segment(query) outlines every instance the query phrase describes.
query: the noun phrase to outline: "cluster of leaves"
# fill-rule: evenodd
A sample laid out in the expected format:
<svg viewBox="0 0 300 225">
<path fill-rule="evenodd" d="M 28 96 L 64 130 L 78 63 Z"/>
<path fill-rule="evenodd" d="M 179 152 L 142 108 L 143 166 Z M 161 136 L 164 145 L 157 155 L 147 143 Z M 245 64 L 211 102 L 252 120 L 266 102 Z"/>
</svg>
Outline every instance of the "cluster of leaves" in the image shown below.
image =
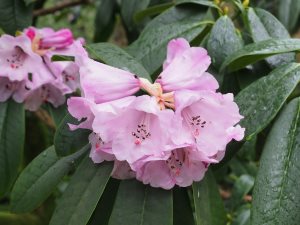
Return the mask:
<svg viewBox="0 0 300 225">
<path fill-rule="evenodd" d="M 220 90 L 225 93 L 230 92 L 237 94 L 236 100 L 244 117 L 241 125 L 246 128 L 246 140 L 242 143 L 229 143 L 224 161 L 210 169 L 204 179 L 187 188 L 175 188 L 170 191 L 152 188 L 133 180 L 120 181 L 109 178 L 113 166 L 109 163 L 95 165 L 88 157 L 87 131 L 81 130 L 70 133 L 67 123 L 77 123 L 66 111 L 65 106 L 55 109 L 47 105 L 36 114 L 25 112 L 22 105 L 11 101 L 0 103 L 0 224 L 74 224 L 78 225 L 91 224 L 161 224 L 214 225 L 231 224 L 236 225 L 287 224 L 300 224 L 299 165 L 300 151 L 300 101 L 299 97 L 300 64 L 296 63 L 296 51 L 300 51 L 300 39 L 290 39 L 290 33 L 295 31 L 300 12 L 300 4 L 298 0 L 280 1 L 254 1 L 249 5 L 249 1 L 230 0 L 226 1 L 186 0 L 163 1 L 155 0 L 102 0 L 75 9 L 80 13 L 93 9 L 95 16 L 94 42 L 105 41 L 110 37 L 115 25 L 124 27 L 129 46 L 123 49 L 109 43 L 89 43 L 86 48 L 92 58 L 116 67 L 125 68 L 138 75 L 150 79 L 155 79 L 164 59 L 168 41 L 177 37 L 184 37 L 194 45 L 206 47 L 213 61 L 210 71 L 220 81 Z M 33 9 L 42 9 L 44 0 L 0 0 L 0 27 L 6 32 L 12 34 L 32 24 Z M 46 23 L 42 16 L 37 23 Z M 63 13 L 59 20 L 66 19 Z M 25 138 L 25 155 L 23 153 Z"/>
</svg>

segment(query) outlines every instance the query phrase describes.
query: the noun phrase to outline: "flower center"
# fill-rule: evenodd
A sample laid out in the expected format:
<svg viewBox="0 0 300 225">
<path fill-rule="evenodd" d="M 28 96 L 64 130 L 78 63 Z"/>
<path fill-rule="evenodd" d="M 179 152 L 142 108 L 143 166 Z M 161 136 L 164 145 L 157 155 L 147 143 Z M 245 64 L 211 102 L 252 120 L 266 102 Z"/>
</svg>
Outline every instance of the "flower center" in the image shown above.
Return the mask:
<svg viewBox="0 0 300 225">
<path fill-rule="evenodd" d="M 64 78 L 65 82 L 74 81 L 75 81 L 75 76 L 71 75 L 70 75 L 65 71 L 63 71 L 62 74 Z"/>
<path fill-rule="evenodd" d="M 184 119 L 188 125 L 191 130 L 194 137 L 197 138 L 200 134 L 200 130 L 204 128 L 205 127 L 207 122 L 199 115 L 196 115 L 188 108 L 182 112 L 182 115 Z"/>
<path fill-rule="evenodd" d="M 41 99 L 42 98 L 44 102 L 47 102 L 49 98 L 51 93 L 50 94 L 50 89 L 44 85 L 40 88 L 42 89 L 41 95 Z"/>
<path fill-rule="evenodd" d="M 23 66 L 23 64 L 25 60 L 27 55 L 26 54 L 20 47 L 16 46 L 14 50 L 11 55 L 6 58 L 6 62 L 8 63 L 10 68 L 16 70 Z"/>
<path fill-rule="evenodd" d="M 99 135 L 94 132 L 93 132 L 91 137 L 90 142 L 93 146 L 94 144 L 95 149 L 97 152 L 100 151 L 102 145 L 103 146 L 105 144 L 104 142 Z"/>
<path fill-rule="evenodd" d="M 151 137 L 150 128 L 150 119 L 148 115 L 144 116 L 141 122 L 139 123 L 134 131 L 132 131 L 132 135 L 134 139 L 134 143 L 135 145 L 139 145 L 143 143 L 142 142 Z"/>
<path fill-rule="evenodd" d="M 174 176 L 179 176 L 181 172 L 181 169 L 183 165 L 185 157 L 185 154 L 183 150 L 174 150 L 176 151 L 172 151 L 171 155 L 166 161 L 166 163 L 171 172 Z"/>
</svg>

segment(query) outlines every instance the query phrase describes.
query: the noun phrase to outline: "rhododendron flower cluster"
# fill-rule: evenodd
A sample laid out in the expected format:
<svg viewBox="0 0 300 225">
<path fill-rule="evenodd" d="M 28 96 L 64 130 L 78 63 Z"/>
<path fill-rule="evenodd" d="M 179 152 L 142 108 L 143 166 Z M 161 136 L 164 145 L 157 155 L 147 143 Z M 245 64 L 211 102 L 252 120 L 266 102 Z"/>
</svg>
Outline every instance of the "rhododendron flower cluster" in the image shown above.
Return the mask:
<svg viewBox="0 0 300 225">
<path fill-rule="evenodd" d="M 32 111 L 36 111 L 43 102 L 48 102 L 57 107 L 65 102 L 65 95 L 74 92 L 79 86 L 79 66 L 74 62 L 61 61 L 51 62 L 52 55 L 83 56 L 88 56 L 82 45 L 83 40 L 74 40 L 72 33 L 69 29 L 63 29 L 56 31 L 50 28 L 38 29 L 31 27 L 16 35 L 16 37 L 8 35 L 2 35 L 0 38 L 0 63 L 1 67 L 0 78 L 0 103 L 12 98 L 19 103 L 24 102 L 25 108 Z"/>
<path fill-rule="evenodd" d="M 89 137 L 91 147 L 90 156 L 95 163 L 100 163 L 104 161 L 115 161 L 115 166 L 112 175 L 120 179 L 135 177 L 145 184 L 170 190 L 174 185 L 189 186 L 194 181 L 201 181 L 209 165 L 220 161 L 224 155 L 227 144 L 233 139 L 240 141 L 244 135 L 244 129 L 237 124 L 243 118 L 239 113 L 239 108 L 233 100 L 233 94 L 222 94 L 217 92 L 218 84 L 215 78 L 210 74 L 206 72 L 211 62 L 206 50 L 200 47 L 191 47 L 185 39 L 179 38 L 168 42 L 167 57 L 163 65 L 163 70 L 154 83 L 129 72 L 106 65 L 85 57 L 77 59 L 80 69 L 80 78 L 83 97 L 73 97 L 68 100 L 68 109 L 72 116 L 81 121 L 78 125 L 70 124 L 72 130 L 80 128 L 93 130 Z M 138 96 L 132 96 L 142 88 L 144 95 Z"/>
</svg>

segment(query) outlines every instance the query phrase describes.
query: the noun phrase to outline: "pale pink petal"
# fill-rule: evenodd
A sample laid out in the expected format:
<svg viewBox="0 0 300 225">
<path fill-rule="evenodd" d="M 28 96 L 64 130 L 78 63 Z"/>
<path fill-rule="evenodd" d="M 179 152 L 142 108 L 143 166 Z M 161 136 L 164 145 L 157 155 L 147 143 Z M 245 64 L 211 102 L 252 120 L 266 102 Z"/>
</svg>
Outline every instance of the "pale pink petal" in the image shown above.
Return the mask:
<svg viewBox="0 0 300 225">
<path fill-rule="evenodd" d="M 191 47 L 184 50 L 180 49 L 173 58 L 168 65 L 159 76 L 156 82 L 160 83 L 164 91 L 167 92 L 186 89 L 193 90 L 211 90 L 215 91 L 218 87 L 218 83 L 213 76 L 205 72 L 208 68 L 211 62 L 211 58 L 207 55 L 207 51 L 203 48 L 199 47 Z"/>
<path fill-rule="evenodd" d="M 4 102 L 8 100 L 9 98 L 13 96 L 13 94 L 18 87 L 20 86 L 19 82 L 14 81 L 14 82 L 9 80 L 7 77 L 0 77 L 0 102 Z"/>
<path fill-rule="evenodd" d="M 113 161 L 115 158 L 111 151 L 111 144 L 109 143 L 104 143 L 101 138 L 94 132 L 89 135 L 89 142 L 91 145 L 90 157 L 94 163 L 100 163 L 104 161 Z"/>
<path fill-rule="evenodd" d="M 183 53 L 186 49 L 190 48 L 190 46 L 188 42 L 183 38 L 177 38 L 179 39 L 174 39 L 169 42 L 167 48 L 167 57 L 163 65 L 163 69 L 165 70 L 167 66 L 171 63 L 176 56 L 178 56 Z"/>
<path fill-rule="evenodd" d="M 0 56 L 1 72 L 0 77 L 8 77 L 12 81 L 21 81 L 28 78 L 30 74 L 34 77 L 38 76 L 39 78 L 43 77 L 43 73 L 45 69 L 43 63 L 42 58 L 31 50 L 31 39 L 24 35 L 14 37 L 7 35 L 2 35 L 0 38 Z"/>
<path fill-rule="evenodd" d="M 115 126 L 121 126 L 122 122 L 126 122 L 126 120 L 120 116 L 127 108 L 136 98 L 135 96 L 130 96 L 116 100 L 108 102 L 95 105 L 96 106 L 92 108 L 92 111 L 95 116 L 95 118 L 92 126 L 94 131 L 100 135 L 103 140 L 107 142 L 112 140 L 115 134 L 118 130 Z"/>
<path fill-rule="evenodd" d="M 238 106 L 233 101 L 232 95 L 230 94 L 223 95 L 219 93 L 209 92 L 205 91 L 197 93 L 190 91 L 179 91 L 175 93 L 176 109 L 176 116 L 183 118 L 182 127 L 183 132 L 188 132 L 194 137 L 198 150 L 203 152 L 209 158 L 221 151 L 225 150 L 227 144 L 234 138 L 241 139 L 243 136 L 243 129 L 237 126 L 237 130 L 231 128 L 238 123 L 243 118 L 239 113 Z"/>
<path fill-rule="evenodd" d="M 86 98 L 90 99 L 96 103 L 101 103 L 113 100 L 132 95 L 138 91 L 140 85 L 139 81 L 135 75 L 129 72 L 112 67 L 95 61 L 87 58 L 81 58 L 82 63 L 80 69 L 80 77 L 82 89 L 83 93 Z"/>
<path fill-rule="evenodd" d="M 94 119 L 94 115 L 92 112 L 92 108 L 94 107 L 94 103 L 91 101 L 82 97 L 72 97 L 67 100 L 68 109 L 69 113 L 75 118 L 79 121 L 83 119 L 85 119 L 86 120 L 80 123 L 81 124 L 75 125 L 69 124 L 70 129 L 73 130 L 80 128 L 87 129 L 91 129 L 92 131 L 92 123 Z"/>
</svg>

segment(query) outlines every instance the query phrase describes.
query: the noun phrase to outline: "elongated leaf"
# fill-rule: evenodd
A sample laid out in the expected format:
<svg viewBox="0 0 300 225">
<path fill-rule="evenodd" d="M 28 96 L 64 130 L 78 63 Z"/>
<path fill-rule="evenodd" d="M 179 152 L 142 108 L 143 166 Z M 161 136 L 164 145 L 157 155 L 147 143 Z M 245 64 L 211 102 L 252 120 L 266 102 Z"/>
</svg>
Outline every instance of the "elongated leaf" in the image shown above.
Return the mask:
<svg viewBox="0 0 300 225">
<path fill-rule="evenodd" d="M 25 5 L 29 5 L 37 1 L 38 0 L 22 0 L 27 4 Z"/>
<path fill-rule="evenodd" d="M 218 8 L 218 6 L 211 1 L 205 0 L 174 0 L 175 4 L 178 5 L 187 3 L 191 3 L 200 5 L 205 6 L 216 8 Z"/>
<path fill-rule="evenodd" d="M 17 30 L 22 30 L 30 25 L 31 25 L 32 15 L 32 7 L 30 6 L 26 6 L 24 0 L 1 0 L 0 3 L 0 27 L 7 33 L 14 35 Z"/>
<path fill-rule="evenodd" d="M 0 182 L 0 196 L 4 195 L 8 191 L 12 184 L 15 180 L 18 172 L 19 167 L 21 163 L 24 145 L 25 129 L 25 114 L 24 109 L 22 104 L 17 103 L 12 100 L 7 100 L 9 101 L 0 104 Z"/>
<path fill-rule="evenodd" d="M 108 225 L 117 225 L 121 224 L 126 225 L 153 225 L 160 224 L 169 225 L 173 224 L 172 192 L 156 188 L 152 188 L 141 183 L 135 180 L 126 180 L 121 182 L 117 196 L 114 208 L 109 221 Z"/>
<path fill-rule="evenodd" d="M 79 167 L 73 175 L 69 184 L 63 195 L 59 201 L 50 222 L 50 225 L 86 225 L 95 209 L 100 198 L 110 177 L 110 174 L 112 170 L 112 163 L 103 163 L 99 165 L 93 163 L 89 157 L 86 157 L 81 163 Z"/>
<path fill-rule="evenodd" d="M 191 207 L 191 203 L 186 188 L 174 188 L 173 191 L 173 202 L 174 214 L 173 212 L 174 220 L 174 225 L 183 225 L 181 224 L 188 225 L 195 225 L 194 217 L 192 208 Z"/>
<path fill-rule="evenodd" d="M 64 119 L 67 114 L 67 106 L 68 105 L 64 104 L 56 108 L 51 104 L 47 104 L 47 108 L 49 111 L 51 116 L 55 123 L 56 127 L 58 127 L 63 119 Z"/>
<path fill-rule="evenodd" d="M 279 18 L 282 23 L 291 31 L 294 29 L 299 17 L 300 13 L 300 1 L 298 0 L 280 0 L 279 3 Z"/>
<path fill-rule="evenodd" d="M 195 208 L 196 224 L 199 225 L 222 225 L 226 224 L 226 215 L 224 207 L 213 173 L 209 170 L 206 174 L 203 180 L 199 182 L 195 182 L 192 187 L 193 187 L 193 195 Z"/>
<path fill-rule="evenodd" d="M 249 206 L 247 205 L 245 206 L 240 208 L 237 212 L 237 216 L 233 221 L 232 225 L 250 225 L 250 218 L 251 210 Z"/>
<path fill-rule="evenodd" d="M 16 182 L 13 189 L 11 197 L 11 208 L 13 212 L 20 213 L 29 212 L 33 210 L 39 206 L 51 193 L 64 176 L 74 167 L 75 162 L 77 162 L 86 151 L 88 146 L 84 147 L 82 150 L 77 152 L 72 155 L 66 157 L 60 158 L 57 156 L 55 150 L 53 146 L 51 146 L 34 159 L 23 171 Z"/>
<path fill-rule="evenodd" d="M 229 71 L 234 71 L 242 68 L 250 64 L 252 64 L 260 60 L 268 57 L 273 55 L 290 52 L 299 51 L 300 49 L 300 39 L 270 39 L 247 45 L 241 49 L 230 55 L 221 66 L 221 71 L 224 71 L 226 69 Z"/>
<path fill-rule="evenodd" d="M 160 13 L 166 10 L 175 4 L 173 3 L 162 3 L 164 4 L 155 5 L 148 8 L 140 11 L 138 12 L 134 15 L 134 21 L 137 22 L 138 22 L 149 16 L 152 16 Z"/>
<path fill-rule="evenodd" d="M 121 1 L 121 14 L 125 24 L 126 25 L 128 30 L 130 30 L 130 31 L 134 29 L 136 25 L 135 24 L 133 16 L 139 11 L 143 10 L 147 8 L 150 2 L 150 0 L 131 0 L 129 1 Z"/>
<path fill-rule="evenodd" d="M 60 61 L 73 61 L 74 63 L 75 59 L 75 56 L 61 55 L 54 55 L 51 57 L 51 61 L 53 62 Z"/>
<path fill-rule="evenodd" d="M 235 182 L 232 192 L 230 206 L 233 210 L 237 208 L 242 203 L 243 199 L 244 196 L 250 192 L 253 187 L 254 183 L 254 179 L 253 177 L 246 174 L 240 176 Z"/>
<path fill-rule="evenodd" d="M 38 215 L 29 214 L 25 214 L 19 215 L 8 212 L 6 212 L 0 211 L 0 224 L 3 225 L 41 225 L 42 222 Z"/>
<path fill-rule="evenodd" d="M 120 180 L 115 180 L 117 179 L 110 178 L 109 182 L 108 183 L 105 188 L 104 192 L 101 197 L 95 210 L 88 224 L 89 225 L 107 225 L 113 208 L 116 196 L 118 191 Z"/>
<path fill-rule="evenodd" d="M 213 65 L 217 68 L 219 69 L 224 60 L 231 54 L 236 51 L 243 47 L 243 43 L 241 37 L 240 38 L 236 32 L 234 25 L 230 18 L 227 16 L 222 16 L 224 17 L 220 17 L 214 25 L 211 31 L 207 44 L 207 49 L 209 54 L 212 58 Z"/>
<path fill-rule="evenodd" d="M 197 7 L 173 7 L 167 10 L 163 13 L 150 22 L 143 31 L 137 40 L 128 47 L 127 50 L 130 54 L 135 56 L 145 67 L 147 71 L 151 74 L 157 70 L 162 64 L 166 56 L 166 47 L 168 43 L 171 39 L 179 37 L 183 37 L 190 41 L 197 37 L 203 31 L 205 27 L 209 22 L 203 20 L 205 14 L 201 12 L 201 8 Z"/>
<path fill-rule="evenodd" d="M 95 44 L 91 44 L 86 46 L 87 51 L 88 50 L 90 57 L 91 57 L 99 61 L 102 61 L 109 65 L 114 66 L 121 69 L 127 70 L 137 75 L 138 76 L 150 79 L 150 77 L 148 73 L 140 63 L 136 61 L 133 57 L 120 48 L 112 44 L 108 43 L 99 43 Z"/>
<path fill-rule="evenodd" d="M 299 224 L 300 218 L 300 193 L 298 187 L 300 187 L 300 180 L 298 179 L 300 172 L 299 162 L 300 156 L 299 145 L 300 147 L 300 99 L 298 98 L 290 102 L 284 109 L 275 123 L 266 141 L 261 158 L 259 171 L 256 180 L 253 196 L 253 202 L 251 219 L 253 225 L 258 225 L 262 224 L 267 225 L 276 224 L 295 225 Z"/>
<path fill-rule="evenodd" d="M 84 146 L 88 143 L 88 136 L 91 132 L 90 130 L 82 129 L 78 129 L 74 131 L 71 131 L 69 127 L 68 123 L 73 124 L 78 124 L 78 121 L 74 118 L 68 113 L 61 122 L 56 131 L 54 138 L 54 144 L 57 155 L 61 156 L 65 156 L 70 154 L 78 150 Z"/>
<path fill-rule="evenodd" d="M 247 13 L 248 25 L 250 29 L 251 35 L 254 42 L 258 42 L 272 38 L 276 38 L 280 39 L 291 38 L 288 32 L 285 28 L 273 15 L 266 11 L 262 9 L 255 9 L 249 8 Z M 276 67 L 283 64 L 295 61 L 295 53 L 285 53 L 287 54 L 277 55 L 267 58 L 266 60 L 271 67 Z"/>
<path fill-rule="evenodd" d="M 105 41 L 108 39 L 112 32 L 114 27 L 115 17 L 115 12 L 116 4 L 115 0 L 102 0 L 98 2 L 95 20 L 95 26 L 94 41 L 97 42 L 101 41 Z"/>
<path fill-rule="evenodd" d="M 300 64 L 292 63 L 279 67 L 271 72 L 268 76 L 262 78 L 253 83 L 246 88 L 241 91 L 236 98 L 236 101 L 240 108 L 240 113 L 245 117 L 241 122 L 241 126 L 246 127 L 246 137 L 250 138 L 265 128 L 271 121 L 276 115 L 285 102 L 288 97 L 292 92 L 295 88 L 297 84 L 300 80 Z"/>
</svg>

